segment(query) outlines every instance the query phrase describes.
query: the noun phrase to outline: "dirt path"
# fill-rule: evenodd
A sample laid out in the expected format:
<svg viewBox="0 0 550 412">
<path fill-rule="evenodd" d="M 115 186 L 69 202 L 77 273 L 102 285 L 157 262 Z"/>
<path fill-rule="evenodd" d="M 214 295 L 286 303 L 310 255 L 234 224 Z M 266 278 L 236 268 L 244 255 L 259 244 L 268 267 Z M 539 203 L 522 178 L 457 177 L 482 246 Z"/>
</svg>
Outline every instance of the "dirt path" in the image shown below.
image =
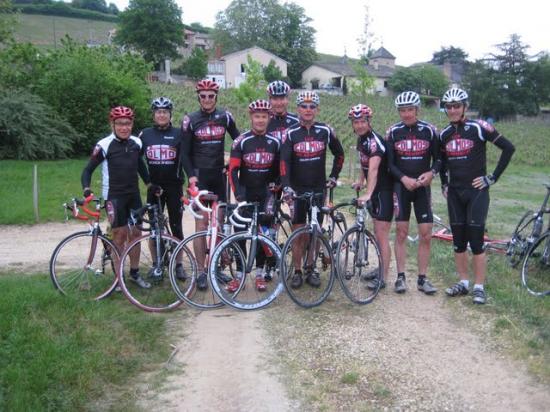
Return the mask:
<svg viewBox="0 0 550 412">
<path fill-rule="evenodd" d="M 520 362 L 509 359 L 491 340 L 489 331 L 483 331 L 483 321 L 473 325 L 464 321 L 475 317 L 468 311 L 477 310 L 480 318 L 488 315 L 478 308 L 465 309 L 465 305 L 449 305 L 441 291 L 434 297 L 427 297 L 414 290 L 414 283 L 409 281 L 409 290 L 403 297 L 385 290 L 374 304 L 364 307 L 350 305 L 335 294 L 319 309 L 307 311 L 297 308 L 283 295 L 270 310 L 247 313 L 226 309 L 204 312 L 187 311 L 170 320 L 174 333 L 174 345 L 179 349 L 169 364 L 169 374 L 161 377 L 162 383 L 151 383 L 140 403 L 145 410 L 203 411 L 373 410 L 384 408 L 403 410 L 430 410 L 543 411 L 550 405 L 550 389 L 534 381 Z M 0 241 L 0 270 L 47 271 L 47 262 L 56 243 L 70 232 L 82 228 L 82 224 L 51 224 L 35 226 L 2 226 Z M 355 385 L 345 385 L 342 377 L 351 372 L 357 374 Z"/>
</svg>

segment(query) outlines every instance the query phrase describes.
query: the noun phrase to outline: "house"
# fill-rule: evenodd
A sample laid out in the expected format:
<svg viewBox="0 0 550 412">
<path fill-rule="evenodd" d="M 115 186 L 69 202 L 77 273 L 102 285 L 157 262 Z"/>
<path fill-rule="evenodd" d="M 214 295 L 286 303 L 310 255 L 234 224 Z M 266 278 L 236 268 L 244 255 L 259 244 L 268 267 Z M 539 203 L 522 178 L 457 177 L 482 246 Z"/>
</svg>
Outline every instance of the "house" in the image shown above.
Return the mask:
<svg viewBox="0 0 550 412">
<path fill-rule="evenodd" d="M 213 59 L 209 60 L 208 65 L 208 72 L 207 77 L 217 82 L 223 88 L 227 88 L 238 87 L 246 78 L 245 66 L 248 62 L 248 56 L 257 61 L 264 67 L 268 66 L 272 60 L 286 78 L 288 62 L 266 50 L 256 46 L 253 47 L 238 51 Z"/>
<path fill-rule="evenodd" d="M 189 57 L 193 49 L 197 48 L 201 48 L 203 51 L 207 51 L 213 48 L 214 43 L 209 34 L 197 31 L 195 31 L 185 28 L 184 31 L 184 37 L 185 43 L 183 47 L 178 48 L 178 52 L 185 58 Z"/>
<path fill-rule="evenodd" d="M 349 88 L 357 77 L 355 65 L 344 55 L 339 62 L 328 63 L 320 62 L 316 62 L 306 69 L 302 74 L 302 83 L 305 88 L 310 89 L 341 89 L 345 78 Z M 381 95 L 388 95 L 391 93 L 388 88 L 388 81 L 392 76 L 395 71 L 395 57 L 382 46 L 372 55 L 366 68 L 369 74 L 373 76 L 375 80 L 373 88 L 373 91 Z M 356 60 L 355 64 L 359 64 Z"/>
</svg>

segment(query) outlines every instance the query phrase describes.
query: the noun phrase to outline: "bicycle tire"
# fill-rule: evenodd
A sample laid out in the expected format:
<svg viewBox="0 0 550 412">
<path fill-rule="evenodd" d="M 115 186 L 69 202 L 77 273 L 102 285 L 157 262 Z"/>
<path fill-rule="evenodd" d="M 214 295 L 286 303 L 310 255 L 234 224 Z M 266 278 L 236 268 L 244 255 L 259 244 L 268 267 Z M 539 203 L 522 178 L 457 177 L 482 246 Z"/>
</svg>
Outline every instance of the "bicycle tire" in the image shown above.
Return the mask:
<svg viewBox="0 0 550 412">
<path fill-rule="evenodd" d="M 316 269 L 319 273 L 321 286 L 317 288 L 304 283 L 298 288 L 293 288 L 291 284 L 292 278 L 294 274 L 293 251 L 293 244 L 298 242 L 298 236 L 311 236 L 313 229 L 311 226 L 304 226 L 294 231 L 283 247 L 279 270 L 282 275 L 282 279 L 286 290 L 291 299 L 298 305 L 305 308 L 309 308 L 317 306 L 323 303 L 329 295 L 333 287 L 335 275 L 334 260 L 331 246 L 326 238 L 319 231 L 316 237 L 318 243 L 315 246 L 307 245 L 306 248 L 310 248 L 316 251 L 311 262 L 303 264 L 301 268 L 305 275 L 305 269 Z M 298 243 L 295 250 L 300 250 Z M 306 239 L 306 243 L 312 241 Z"/>
<path fill-rule="evenodd" d="M 377 287 L 372 290 L 366 287 L 365 281 L 376 278 L 380 280 L 382 276 L 383 264 L 378 244 L 371 232 L 365 229 L 363 230 L 358 226 L 352 226 L 343 236 L 339 242 L 336 255 L 337 263 L 337 276 L 341 286 L 345 294 L 353 303 L 360 304 L 369 304 L 375 299 L 379 292 L 380 282 L 377 283 Z"/>
<path fill-rule="evenodd" d="M 131 241 L 122 254 L 119 269 L 119 284 L 123 292 L 130 302 L 141 309 L 148 312 L 162 312 L 172 310 L 181 305 L 182 301 L 174 291 L 169 280 L 169 262 L 171 257 L 180 241 L 177 237 L 163 233 L 161 234 L 148 234 L 137 238 Z M 130 275 L 130 253 L 139 253 L 139 272 L 143 279 L 150 283 L 151 287 L 147 289 L 139 287 L 132 279 Z M 161 240 L 162 256 L 159 268 L 157 266 L 157 260 L 150 248 L 150 242 L 155 242 L 159 235 Z M 184 265 L 188 271 L 192 270 L 193 262 L 185 262 Z"/>
<path fill-rule="evenodd" d="M 54 250 L 50 259 L 49 266 L 50 277 L 56 289 L 62 294 L 86 300 L 99 300 L 110 295 L 117 285 L 116 268 L 115 262 L 120 258 L 117 248 L 111 240 L 102 235 L 97 235 L 97 241 L 95 249 L 92 254 L 92 244 L 94 236 L 90 231 L 72 233 L 59 243 Z"/>
<path fill-rule="evenodd" d="M 520 262 L 522 262 L 533 243 L 534 239 L 528 239 L 533 232 L 534 224 L 536 220 L 536 216 L 534 211 L 530 210 L 530 211 L 525 212 L 512 233 L 510 241 L 506 251 L 507 259 L 508 264 L 512 267 L 517 267 Z"/>
<path fill-rule="evenodd" d="M 269 271 L 271 280 L 266 282 L 266 291 L 257 291 L 255 285 L 256 275 L 255 270 L 239 275 L 237 259 L 241 259 L 240 268 L 246 268 L 246 260 L 242 248 L 242 242 L 250 241 L 253 236 L 245 232 L 235 234 L 226 238 L 216 246 L 211 258 L 208 272 L 213 289 L 224 303 L 239 310 L 254 310 L 262 308 L 274 301 L 283 289 L 279 268 L 281 257 L 281 251 L 275 241 L 263 235 L 257 235 L 257 248 L 261 247 L 269 249 L 272 256 L 267 257 L 263 268 L 264 272 Z M 230 272 L 237 275 L 236 279 L 239 283 L 238 289 L 232 292 L 228 291 L 225 283 L 220 282 L 216 274 L 224 259 L 235 254 L 241 255 L 234 260 L 235 268 Z M 246 247 L 249 254 L 251 248 Z"/>
<path fill-rule="evenodd" d="M 547 231 L 534 243 L 527 253 L 523 263 L 521 275 L 522 285 L 527 289 L 529 293 L 535 296 L 541 297 L 550 295 L 550 231 Z"/>
<path fill-rule="evenodd" d="M 190 236 L 186 237 L 182 242 L 180 242 L 174 251 L 175 256 L 185 247 L 192 257 L 195 263 L 193 270 L 188 273 L 189 279 L 187 284 L 175 281 L 175 261 L 171 261 L 170 266 L 170 279 L 174 291 L 179 298 L 188 304 L 198 309 L 210 309 L 219 308 L 225 304 L 220 300 L 218 296 L 213 290 L 209 276 L 207 276 L 207 289 L 203 291 L 198 290 L 197 285 L 197 278 L 203 271 L 198 267 L 198 263 L 194 253 L 194 241 L 209 236 L 207 231 L 199 231 Z M 208 262 L 210 252 L 208 239 L 205 239 L 207 249 L 206 250 L 205 262 Z M 218 242 L 220 242 L 226 237 L 222 234 L 218 232 Z"/>
</svg>

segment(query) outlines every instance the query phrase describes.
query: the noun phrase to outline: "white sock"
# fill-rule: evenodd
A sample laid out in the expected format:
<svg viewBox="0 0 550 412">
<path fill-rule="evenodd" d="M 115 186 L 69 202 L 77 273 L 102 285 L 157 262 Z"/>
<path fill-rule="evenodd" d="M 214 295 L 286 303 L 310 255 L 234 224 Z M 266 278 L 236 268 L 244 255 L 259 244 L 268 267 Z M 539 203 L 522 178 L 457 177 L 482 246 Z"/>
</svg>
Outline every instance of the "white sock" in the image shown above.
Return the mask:
<svg viewBox="0 0 550 412">
<path fill-rule="evenodd" d="M 484 285 L 482 284 L 474 284 L 474 289 L 477 289 L 484 290 Z"/>
<path fill-rule="evenodd" d="M 464 287 L 468 289 L 469 285 L 469 280 L 460 280 L 460 284 L 461 282 L 464 286 Z"/>
</svg>

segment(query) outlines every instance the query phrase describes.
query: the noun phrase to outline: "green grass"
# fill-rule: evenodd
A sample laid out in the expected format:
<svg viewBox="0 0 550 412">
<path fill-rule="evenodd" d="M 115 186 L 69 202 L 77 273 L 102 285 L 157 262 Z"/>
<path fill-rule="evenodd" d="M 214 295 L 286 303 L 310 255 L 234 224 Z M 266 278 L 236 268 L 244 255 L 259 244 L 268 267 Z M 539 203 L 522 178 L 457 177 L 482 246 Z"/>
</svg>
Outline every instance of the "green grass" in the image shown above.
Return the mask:
<svg viewBox="0 0 550 412">
<path fill-rule="evenodd" d="M 80 43 L 86 43 L 91 40 L 96 44 L 108 44 L 108 31 L 115 28 L 116 24 L 110 22 L 54 16 L 23 14 L 19 14 L 18 17 L 19 24 L 16 26 L 15 37 L 19 42 L 29 42 L 41 48 L 51 48 L 60 45 L 60 41 L 65 35 L 69 35 L 73 39 Z"/>
<path fill-rule="evenodd" d="M 132 391 L 136 390 L 136 376 L 167 359 L 171 349 L 166 342 L 165 318 L 141 312 L 127 302 L 120 294 L 100 302 L 81 302 L 62 296 L 55 291 L 49 279 L 45 275 L 19 276 L 5 274 L 0 277 L 0 287 L 2 294 L 0 301 L 0 403 L 0 410 L 21 411 L 68 411 L 97 409 L 92 405 L 117 405 L 113 409 L 134 409 Z"/>
</svg>

